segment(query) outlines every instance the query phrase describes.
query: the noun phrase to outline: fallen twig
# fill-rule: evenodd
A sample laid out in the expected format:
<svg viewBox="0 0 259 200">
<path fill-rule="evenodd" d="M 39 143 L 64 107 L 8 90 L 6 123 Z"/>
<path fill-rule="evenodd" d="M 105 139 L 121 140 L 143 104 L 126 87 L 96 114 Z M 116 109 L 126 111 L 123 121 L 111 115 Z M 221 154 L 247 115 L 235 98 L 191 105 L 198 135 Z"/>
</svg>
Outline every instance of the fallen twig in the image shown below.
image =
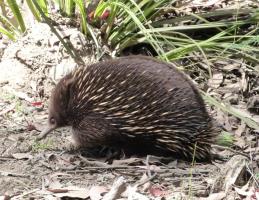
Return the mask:
<svg viewBox="0 0 259 200">
<path fill-rule="evenodd" d="M 212 145 L 212 147 L 222 150 L 228 150 L 232 152 L 233 153 L 237 154 L 238 155 L 242 155 L 248 158 L 249 158 L 251 157 L 247 154 L 239 151 L 237 151 L 228 147 L 217 145 L 213 144 L 215 145 Z"/>
<path fill-rule="evenodd" d="M 126 182 L 124 178 L 123 177 L 119 177 L 113 184 L 111 190 L 107 193 L 104 195 L 103 200 L 113 200 L 118 199 L 121 194 L 126 190 Z"/>
<path fill-rule="evenodd" d="M 24 198 L 23 197 L 29 194 L 30 194 L 40 191 L 40 189 L 35 189 L 27 192 L 25 192 L 20 195 L 12 197 L 12 200 L 17 200 L 15 199 L 19 200 Z"/>
<path fill-rule="evenodd" d="M 146 183 L 154 179 L 157 175 L 157 173 L 154 173 L 154 174 L 147 178 L 147 179 L 140 181 L 140 182 L 135 184 L 135 187 L 138 187 L 145 184 Z"/>
<path fill-rule="evenodd" d="M 12 172 L 0 171 L 0 175 L 5 176 L 18 177 L 27 178 L 31 177 L 29 175 L 14 173 Z"/>
<path fill-rule="evenodd" d="M 98 160 L 91 161 L 84 157 L 80 155 L 79 156 L 85 164 L 87 164 L 91 166 L 95 166 L 104 167 L 110 166 L 109 165 L 103 162 L 97 161 Z"/>
</svg>

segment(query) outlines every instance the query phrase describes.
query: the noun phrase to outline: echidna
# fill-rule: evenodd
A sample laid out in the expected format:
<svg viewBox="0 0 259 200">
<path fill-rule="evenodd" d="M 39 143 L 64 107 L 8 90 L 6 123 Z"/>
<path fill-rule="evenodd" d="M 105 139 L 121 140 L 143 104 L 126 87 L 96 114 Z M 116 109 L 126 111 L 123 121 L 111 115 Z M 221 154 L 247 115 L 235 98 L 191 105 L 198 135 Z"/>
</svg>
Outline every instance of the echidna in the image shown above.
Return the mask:
<svg viewBox="0 0 259 200">
<path fill-rule="evenodd" d="M 78 145 L 82 147 L 107 146 L 118 146 L 125 149 L 129 148 L 147 151 L 153 149 L 170 153 L 173 155 L 182 156 L 188 159 L 192 158 L 203 159 L 210 158 L 210 149 L 215 137 L 215 132 L 213 124 L 204 104 L 203 100 L 195 86 L 185 75 L 169 64 L 152 58 L 141 56 L 129 56 L 103 62 L 96 63 L 86 67 L 79 67 L 61 79 L 53 91 L 50 100 L 49 109 L 48 128 L 42 133 L 42 137 L 51 131 L 59 127 L 66 126 L 72 126 L 72 131 L 74 139 Z"/>
</svg>

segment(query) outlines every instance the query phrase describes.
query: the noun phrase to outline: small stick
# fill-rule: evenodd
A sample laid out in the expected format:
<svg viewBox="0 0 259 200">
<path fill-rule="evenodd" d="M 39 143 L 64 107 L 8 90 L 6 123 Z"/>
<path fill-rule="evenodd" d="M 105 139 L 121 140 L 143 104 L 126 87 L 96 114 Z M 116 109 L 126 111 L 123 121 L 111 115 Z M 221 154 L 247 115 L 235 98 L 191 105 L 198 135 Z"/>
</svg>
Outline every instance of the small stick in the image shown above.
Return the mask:
<svg viewBox="0 0 259 200">
<path fill-rule="evenodd" d="M 40 189 L 36 189 L 26 192 L 23 193 L 23 194 L 16 196 L 12 197 L 13 200 L 15 200 L 18 199 L 16 200 L 23 199 L 23 197 L 29 194 L 30 194 L 40 191 Z"/>
<path fill-rule="evenodd" d="M 103 200 L 113 200 L 118 199 L 121 194 L 126 190 L 126 182 L 124 178 L 123 177 L 119 177 L 118 180 L 117 180 L 114 182 L 110 191 L 104 195 Z"/>
<path fill-rule="evenodd" d="M 103 162 L 97 161 L 98 160 L 92 161 L 91 161 L 84 157 L 80 155 L 79 154 L 79 158 L 81 158 L 84 163 L 92 166 L 101 167 L 108 167 L 109 165 Z"/>
<path fill-rule="evenodd" d="M 152 176 L 151 173 L 149 162 L 149 157 L 151 156 L 147 155 L 146 160 L 147 173 L 148 177 L 151 177 Z"/>
<path fill-rule="evenodd" d="M 84 169 L 80 170 L 76 170 L 70 171 L 72 170 L 62 169 L 64 170 L 68 173 L 88 173 L 90 169 L 91 170 L 104 170 L 108 169 L 121 170 L 132 170 L 140 172 L 142 171 L 146 171 L 146 169 L 143 169 L 138 166 L 108 166 L 106 167 L 84 167 Z M 156 171 L 159 173 L 164 173 L 168 172 L 175 173 L 175 174 L 180 176 L 185 175 L 189 175 L 189 171 L 187 170 L 171 168 L 167 168 L 163 169 L 163 168 Z M 195 169 L 193 173 L 193 174 L 197 175 L 204 174 L 204 173 L 207 174 L 211 171 L 207 170 L 201 169 Z"/>
<path fill-rule="evenodd" d="M 248 154 L 241 152 L 235 150 L 228 147 L 221 146 L 219 145 L 214 145 L 216 144 L 212 145 L 212 147 L 222 150 L 228 150 L 232 152 L 233 153 L 245 156 L 246 157 L 249 159 L 250 159 L 250 156 Z"/>
<path fill-rule="evenodd" d="M 3 176 L 20 177 L 25 178 L 31 177 L 29 175 L 21 174 L 10 172 L 0 171 L 0 174 Z"/>
<path fill-rule="evenodd" d="M 140 183 L 136 183 L 134 187 L 138 187 L 145 184 L 146 183 L 154 179 L 157 175 L 157 173 L 155 173 L 149 177 L 148 178 L 144 180 L 139 182 Z"/>
</svg>

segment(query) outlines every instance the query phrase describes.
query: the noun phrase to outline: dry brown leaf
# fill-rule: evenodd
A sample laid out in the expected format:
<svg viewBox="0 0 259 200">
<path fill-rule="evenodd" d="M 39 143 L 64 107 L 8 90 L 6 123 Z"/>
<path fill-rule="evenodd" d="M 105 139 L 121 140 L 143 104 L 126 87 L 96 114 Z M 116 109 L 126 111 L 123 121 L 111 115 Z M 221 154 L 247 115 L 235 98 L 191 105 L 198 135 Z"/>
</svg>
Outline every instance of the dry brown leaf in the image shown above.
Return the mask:
<svg viewBox="0 0 259 200">
<path fill-rule="evenodd" d="M 251 199 L 251 197 L 254 193 L 252 189 L 251 191 L 251 189 L 247 191 L 247 189 L 240 188 L 234 187 L 235 190 L 240 196 L 245 197 L 250 197 Z"/>
<path fill-rule="evenodd" d="M 133 186 L 128 186 L 126 191 L 122 194 L 123 197 L 127 197 L 127 199 L 133 199 L 144 200 L 148 200 L 151 198 L 149 198 L 144 195 L 137 192 L 137 187 L 135 186 L 131 187 Z"/>
<path fill-rule="evenodd" d="M 205 7 L 214 6 L 212 5 L 217 4 L 221 2 L 223 0 L 193 0 L 191 5 L 195 7 L 200 6 Z"/>
<path fill-rule="evenodd" d="M 238 146 L 239 148 L 243 149 L 247 146 L 246 142 L 243 137 L 235 137 L 235 140 L 234 145 Z"/>
<path fill-rule="evenodd" d="M 259 190 L 257 189 L 255 193 L 255 198 L 258 199 L 259 199 Z"/>
<path fill-rule="evenodd" d="M 113 165 L 117 165 L 115 166 L 119 165 L 123 165 L 127 164 L 128 165 L 129 164 L 138 163 L 142 161 L 141 159 L 137 158 L 128 158 L 130 159 L 117 160 L 113 160 L 112 166 Z"/>
<path fill-rule="evenodd" d="M 124 178 L 123 177 L 119 177 L 113 184 L 109 192 L 108 192 L 104 195 L 103 200 L 113 200 L 118 199 L 121 195 L 126 189 L 126 182 Z"/>
<path fill-rule="evenodd" d="M 153 186 L 149 189 L 150 194 L 155 197 L 164 197 L 169 194 L 170 194 L 170 191 L 167 190 L 160 186 L 155 185 Z"/>
<path fill-rule="evenodd" d="M 240 68 L 240 64 L 238 62 L 232 63 L 224 62 L 226 63 L 220 63 L 223 64 L 222 70 L 223 69 L 225 71 L 230 72 L 234 70 L 239 70 Z"/>
<path fill-rule="evenodd" d="M 31 159 L 34 157 L 29 153 L 15 153 L 11 155 L 14 157 L 14 158 L 19 160 L 24 159 Z"/>
<path fill-rule="evenodd" d="M 209 79 L 208 83 L 209 87 L 214 88 L 219 88 L 220 86 L 223 82 L 223 74 L 221 73 L 217 73 L 213 74 L 213 75 L 211 79 Z"/>
<path fill-rule="evenodd" d="M 238 155 L 234 156 L 225 164 L 223 169 L 221 169 L 221 171 L 218 177 L 215 181 L 214 186 L 215 187 L 211 190 L 215 193 L 222 191 L 222 190 L 226 192 L 227 193 L 233 186 L 234 185 L 239 185 L 242 183 L 239 181 L 244 181 L 243 178 L 244 174 L 245 176 L 246 168 L 246 164 L 248 161 L 249 160 L 245 157 L 241 155 Z"/>
<path fill-rule="evenodd" d="M 240 83 L 238 82 L 236 83 L 227 83 L 227 85 L 223 88 L 227 91 L 225 92 L 230 91 L 233 93 L 238 93 L 240 90 Z"/>
<path fill-rule="evenodd" d="M 225 198 L 226 197 L 226 193 L 224 192 L 221 192 L 217 193 L 213 193 L 208 196 L 210 197 L 204 198 L 200 198 L 200 200 L 221 200 Z"/>
<path fill-rule="evenodd" d="M 241 73 L 242 74 L 242 78 L 240 82 L 240 88 L 241 88 L 243 92 L 247 91 L 247 90 L 249 86 L 249 81 L 250 83 L 249 79 L 250 78 L 246 76 L 243 70 Z"/>
<path fill-rule="evenodd" d="M 6 195 L 2 196 L 0 196 L 0 200 L 7 200 L 11 199 L 11 197 Z"/>
<path fill-rule="evenodd" d="M 0 112 L 0 116 L 5 114 L 15 109 L 16 104 L 14 103 L 10 105 L 6 108 Z"/>
<path fill-rule="evenodd" d="M 143 185 L 142 190 L 142 191 L 146 191 L 145 192 L 149 190 L 151 186 L 151 182 L 149 181 Z M 139 181 L 140 182 L 144 181 L 144 180 L 148 179 L 148 177 L 146 173 L 145 172 Z"/>
<path fill-rule="evenodd" d="M 246 129 L 246 125 L 242 120 L 241 123 L 238 127 L 239 128 L 235 131 L 235 135 L 239 137 L 243 134 L 241 133 L 244 133 Z"/>
<path fill-rule="evenodd" d="M 102 186 L 94 186 L 90 188 L 89 195 L 91 200 L 98 200 L 102 199 L 104 193 L 106 193 L 108 191 L 106 187 Z"/>
<path fill-rule="evenodd" d="M 233 105 L 238 105 L 239 101 L 239 97 L 238 94 L 229 93 L 225 93 L 223 98 L 228 102 Z"/>
<path fill-rule="evenodd" d="M 29 95 L 23 92 L 14 90 L 14 89 L 10 87 L 6 89 L 8 90 L 7 91 L 21 99 L 22 99 L 29 102 L 33 102 L 34 99 L 30 97 L 29 96 Z"/>
<path fill-rule="evenodd" d="M 259 147 L 249 147 L 244 150 L 245 153 L 253 153 L 251 154 L 258 152 L 259 152 Z M 254 160 L 257 160 L 255 156 Z M 259 155 L 258 154 L 258 156 L 259 156 Z"/>
<path fill-rule="evenodd" d="M 58 191 L 61 193 L 52 193 L 52 195 L 60 198 L 67 197 L 74 198 L 78 198 L 85 199 L 89 197 L 89 189 L 76 187 L 75 186 L 72 186 L 64 188 L 59 188 L 51 189 L 54 191 Z M 61 191 L 63 190 L 64 192 Z"/>
<path fill-rule="evenodd" d="M 257 96 L 253 96 L 248 99 L 247 106 L 248 111 L 252 113 L 259 114 L 259 95 L 255 95 Z"/>
<path fill-rule="evenodd" d="M 50 188 L 63 188 L 63 186 L 60 182 L 60 180 L 57 175 L 53 174 L 54 175 L 46 176 L 42 177 L 45 179 L 43 179 L 44 181 L 44 186 Z"/>
<path fill-rule="evenodd" d="M 149 168 L 150 171 L 153 172 L 158 172 L 161 168 L 158 166 L 154 165 L 150 165 Z M 147 169 L 147 166 L 137 166 L 142 169 Z"/>
<path fill-rule="evenodd" d="M 68 191 L 68 189 L 61 189 L 63 188 L 59 189 L 53 189 L 49 188 L 51 189 L 46 189 L 50 192 L 55 193 L 67 193 Z"/>
</svg>

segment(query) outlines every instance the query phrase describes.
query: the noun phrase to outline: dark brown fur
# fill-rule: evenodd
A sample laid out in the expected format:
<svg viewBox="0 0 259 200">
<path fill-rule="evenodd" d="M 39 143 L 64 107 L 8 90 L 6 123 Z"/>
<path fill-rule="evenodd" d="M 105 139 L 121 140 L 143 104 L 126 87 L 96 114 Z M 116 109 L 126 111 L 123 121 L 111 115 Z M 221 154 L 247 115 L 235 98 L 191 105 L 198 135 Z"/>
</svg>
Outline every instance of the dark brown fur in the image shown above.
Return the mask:
<svg viewBox="0 0 259 200">
<path fill-rule="evenodd" d="M 57 85 L 52 94 L 49 109 L 49 124 L 55 128 L 68 125 L 72 127 L 73 136 L 78 145 L 86 147 L 90 147 L 103 145 L 108 146 L 118 146 L 124 148 L 137 149 L 144 152 L 167 152 L 187 158 L 192 158 L 195 151 L 196 159 L 205 159 L 210 157 L 210 145 L 214 142 L 215 132 L 211 119 L 207 112 L 203 101 L 197 89 L 187 77 L 169 64 L 150 58 L 139 56 L 130 56 L 104 62 L 97 63 L 84 68 L 79 68 L 64 77 Z"/>
</svg>

